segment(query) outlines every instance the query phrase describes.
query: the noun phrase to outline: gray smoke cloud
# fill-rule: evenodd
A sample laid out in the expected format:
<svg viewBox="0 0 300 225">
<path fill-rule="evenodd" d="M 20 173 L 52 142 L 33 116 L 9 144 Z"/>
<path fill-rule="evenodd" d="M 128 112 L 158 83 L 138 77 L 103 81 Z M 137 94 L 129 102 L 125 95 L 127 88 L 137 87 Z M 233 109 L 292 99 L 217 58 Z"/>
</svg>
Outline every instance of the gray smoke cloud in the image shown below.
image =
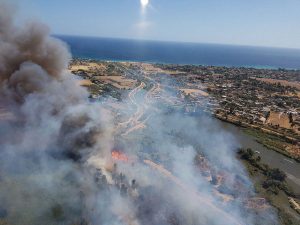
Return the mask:
<svg viewBox="0 0 300 225">
<path fill-rule="evenodd" d="M 67 67 L 71 56 L 65 44 L 60 41 L 49 36 L 49 31 L 47 27 L 38 23 L 34 23 L 28 24 L 21 28 L 14 25 L 13 14 L 14 16 L 13 7 L 2 2 L 0 16 L 1 25 L 0 30 L 0 46 L 1 102 L 3 107 L 15 116 L 17 123 L 22 123 L 23 127 L 29 126 L 44 127 L 50 126 L 47 130 L 51 132 L 58 128 L 60 129 L 58 144 L 63 144 L 67 154 L 73 154 L 74 157 L 79 157 L 79 150 L 86 149 L 96 144 L 96 137 L 106 135 L 102 130 L 102 125 L 93 110 L 87 107 L 87 91 L 77 85 L 71 75 L 67 73 Z M 47 123 L 49 118 L 50 124 Z M 84 132 L 85 136 L 81 136 Z"/>
<path fill-rule="evenodd" d="M 137 101 L 137 105 L 144 105 L 145 115 L 152 115 L 147 122 L 147 129 L 125 137 L 115 133 L 115 119 L 100 103 L 88 103 L 88 92 L 78 85 L 74 77 L 66 71 L 71 56 L 66 45 L 60 41 L 50 36 L 48 28 L 36 22 L 20 26 L 15 25 L 15 8 L 4 1 L 0 1 L 0 145 L 0 221 L 18 225 L 49 224 L 143 225 L 186 224 L 255 224 L 258 219 L 266 224 L 276 224 L 276 217 L 269 210 L 262 213 L 241 210 L 243 196 L 254 195 L 253 188 L 243 168 L 236 159 L 232 150 L 234 138 L 225 133 L 219 132 L 218 125 L 207 116 L 203 116 L 197 119 L 183 116 L 175 112 L 170 113 L 167 109 L 154 100 L 146 105 L 142 99 Z M 245 192 L 240 192 L 233 203 L 225 204 L 214 191 L 214 186 L 203 177 L 195 164 L 200 153 L 209 159 L 216 174 L 226 171 L 227 178 L 224 189 L 234 190 L 237 179 Z M 131 163 L 112 164 L 111 151 L 117 144 L 129 155 L 137 158 Z M 161 111 L 153 115 L 153 108 L 161 108 Z M 154 165 L 147 161 L 143 159 L 154 160 Z M 128 102 L 124 100 L 121 104 L 128 106 Z M 131 110 L 123 115 L 133 114 Z"/>
<path fill-rule="evenodd" d="M 68 224 L 82 220 L 82 205 L 85 200 L 82 196 L 86 187 L 91 188 L 90 193 L 94 193 L 95 185 L 89 173 L 88 166 L 84 166 L 84 162 L 94 152 L 103 157 L 110 154 L 111 132 L 108 116 L 98 104 L 91 107 L 87 100 L 88 94 L 86 90 L 79 86 L 73 76 L 68 73 L 67 69 L 71 56 L 66 45 L 60 41 L 51 37 L 47 27 L 37 22 L 26 24 L 22 27 L 15 25 L 15 8 L 6 1 L 1 1 L 0 6 L 0 106 L 1 110 L 0 127 L 0 136 L 1 150 L 0 154 L 1 182 L 0 194 L 2 218 L 12 224 Z"/>
</svg>

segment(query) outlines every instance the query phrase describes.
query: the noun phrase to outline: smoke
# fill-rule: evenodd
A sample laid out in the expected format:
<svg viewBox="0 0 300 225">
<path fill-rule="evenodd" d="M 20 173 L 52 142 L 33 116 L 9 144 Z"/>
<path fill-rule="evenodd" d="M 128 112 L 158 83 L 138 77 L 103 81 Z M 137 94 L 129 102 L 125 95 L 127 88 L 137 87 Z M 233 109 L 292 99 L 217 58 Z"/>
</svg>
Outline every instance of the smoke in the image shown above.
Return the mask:
<svg viewBox="0 0 300 225">
<path fill-rule="evenodd" d="M 2 0 L 0 6 L 0 107 L 2 112 L 0 120 L 0 136 L 1 150 L 0 154 L 1 182 L 0 200 L 4 219 L 13 224 L 36 224 L 71 223 L 81 219 L 83 205 L 82 190 L 90 189 L 91 194 L 96 189 L 88 169 L 84 163 L 95 151 L 104 158 L 110 151 L 111 135 L 110 118 L 98 104 L 91 107 L 87 99 L 88 95 L 87 91 L 79 86 L 74 78 L 67 71 L 68 66 L 71 56 L 65 44 L 58 40 L 51 37 L 47 27 L 36 22 L 26 24 L 21 27 L 14 24 L 15 10 L 13 6 Z M 6 115 L 10 115 L 8 120 Z"/>
<path fill-rule="evenodd" d="M 134 99 L 134 106 L 137 106 L 136 112 L 143 112 L 143 116 L 137 117 L 134 112 L 129 120 L 133 124 L 126 127 L 124 132 L 121 131 L 121 137 L 125 135 L 125 139 L 121 138 L 119 146 L 130 155 L 137 155 L 142 159 L 151 159 L 144 162 L 148 165 L 148 169 L 141 165 L 124 165 L 119 169 L 125 173 L 129 179 L 137 179 L 140 183 L 140 198 L 135 202 L 138 207 L 137 216 L 142 224 L 249 224 L 258 224 L 262 222 L 268 224 L 277 224 L 276 211 L 269 206 L 262 210 L 258 209 L 250 209 L 244 206 L 248 200 L 256 197 L 254 188 L 244 168 L 236 158 L 236 151 L 238 144 L 234 137 L 225 131 L 216 121 L 206 114 L 201 112 L 196 116 L 188 115 L 168 106 L 168 102 L 174 100 L 180 100 L 173 91 L 160 91 L 159 99 L 149 97 L 149 91 L 142 91 L 130 98 Z M 152 86 L 165 87 L 180 85 L 172 78 L 165 75 L 159 75 L 157 80 L 153 74 Z M 133 133 L 125 132 L 135 126 L 144 127 L 136 124 L 137 118 L 147 128 L 138 130 Z"/>
<path fill-rule="evenodd" d="M 137 131 L 133 134 L 121 135 L 115 125 L 118 120 L 99 103 L 89 103 L 87 91 L 78 85 L 74 76 L 66 72 L 71 57 L 66 44 L 50 36 L 48 28 L 36 22 L 27 24 L 21 27 L 15 24 L 15 8 L 1 0 L 0 5 L 0 107 L 1 111 L 0 118 L 0 222 L 6 221 L 10 224 L 30 225 L 37 224 L 98 224 L 109 225 L 130 224 L 134 225 L 175 224 L 254 224 L 256 219 L 269 221 L 274 225 L 276 218 L 268 211 L 261 214 L 241 209 L 242 201 L 245 196 L 254 196 L 253 188 L 243 168 L 236 159 L 232 150 L 234 138 L 221 131 L 217 124 L 206 115 L 197 119 L 184 116 L 180 113 L 172 112 L 160 102 L 153 99 L 147 104 L 143 102 L 143 93 L 140 100 L 136 99 L 135 107 L 143 105 L 144 116 L 149 116 L 147 120 L 147 129 Z M 215 174 L 226 172 L 227 178 L 223 189 L 237 191 L 234 187 L 238 180 L 242 187 L 233 202 L 226 204 L 217 197 L 215 186 L 203 176 L 196 165 L 198 155 L 203 155 L 208 159 Z M 132 162 L 112 164 L 111 151 L 114 146 L 121 146 L 125 153 L 136 158 Z M 166 168 L 145 163 L 143 159 L 149 159 Z M 136 116 L 129 110 L 124 113 L 124 119 L 129 115 Z M 131 104 L 125 100 L 121 104 L 128 108 Z M 161 109 L 154 116 L 154 109 Z M 167 93 L 165 99 L 174 94 Z"/>
</svg>

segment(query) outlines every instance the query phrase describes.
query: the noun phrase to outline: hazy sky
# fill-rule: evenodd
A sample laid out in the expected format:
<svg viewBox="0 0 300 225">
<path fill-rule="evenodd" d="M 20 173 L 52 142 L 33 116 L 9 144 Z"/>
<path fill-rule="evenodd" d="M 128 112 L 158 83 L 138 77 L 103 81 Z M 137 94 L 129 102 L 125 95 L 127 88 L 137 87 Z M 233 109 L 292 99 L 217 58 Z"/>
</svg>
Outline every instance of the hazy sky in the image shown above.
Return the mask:
<svg viewBox="0 0 300 225">
<path fill-rule="evenodd" d="M 19 2 L 22 15 L 31 18 L 38 18 L 49 25 L 55 34 L 70 34 L 75 35 L 142 39 L 213 43 L 285 47 L 300 48 L 300 0 L 149 0 L 150 4 L 143 10 L 139 0 L 15 0 Z"/>
</svg>

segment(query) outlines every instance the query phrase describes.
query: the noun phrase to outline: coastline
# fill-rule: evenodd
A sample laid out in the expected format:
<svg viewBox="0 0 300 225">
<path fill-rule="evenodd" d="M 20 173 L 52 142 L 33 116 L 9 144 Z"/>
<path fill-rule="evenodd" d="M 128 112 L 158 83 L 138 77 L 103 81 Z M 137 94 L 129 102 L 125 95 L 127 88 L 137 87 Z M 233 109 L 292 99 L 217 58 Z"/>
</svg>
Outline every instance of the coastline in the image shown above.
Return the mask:
<svg viewBox="0 0 300 225">
<path fill-rule="evenodd" d="M 135 62 L 153 63 L 181 65 L 203 65 L 208 66 L 212 65 L 217 66 L 254 68 L 261 69 L 275 69 L 282 68 L 295 70 L 300 69 L 300 49 L 279 48 L 256 46 L 247 46 L 220 44 L 204 43 L 195 43 L 175 42 L 157 41 L 143 40 L 88 37 L 83 37 L 63 35 L 53 35 L 68 45 L 74 57 L 84 59 L 91 58 L 97 60 L 101 60 Z"/>
<path fill-rule="evenodd" d="M 91 57 L 88 58 L 83 56 L 76 56 L 72 58 L 74 59 L 85 60 L 100 61 L 105 62 L 120 63 L 124 62 L 129 63 L 142 63 L 156 65 L 165 65 L 184 66 L 195 66 L 212 67 L 216 67 L 235 68 L 240 69 L 245 68 L 249 69 L 266 70 L 279 70 L 277 69 L 293 70 L 298 71 L 300 68 L 284 68 L 272 66 L 264 65 L 243 65 L 239 66 L 223 64 L 218 65 L 216 64 L 197 64 L 177 63 L 172 63 L 160 61 L 147 61 L 131 60 L 115 59 Z"/>
</svg>

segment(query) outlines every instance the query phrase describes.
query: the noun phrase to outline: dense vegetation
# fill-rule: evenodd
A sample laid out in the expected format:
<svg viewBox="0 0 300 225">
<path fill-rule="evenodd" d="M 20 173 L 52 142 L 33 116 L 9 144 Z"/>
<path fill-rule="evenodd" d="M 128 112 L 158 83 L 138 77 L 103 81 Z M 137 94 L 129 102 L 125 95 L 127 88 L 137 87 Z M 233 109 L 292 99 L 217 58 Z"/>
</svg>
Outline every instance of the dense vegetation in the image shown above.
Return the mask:
<svg viewBox="0 0 300 225">
<path fill-rule="evenodd" d="M 239 154 L 241 159 L 248 161 L 251 165 L 260 170 L 261 170 L 266 177 L 262 184 L 262 187 L 267 190 L 267 191 L 277 195 L 279 193 L 279 189 L 283 191 L 287 194 L 292 196 L 293 194 L 289 189 L 286 183 L 286 175 L 284 172 L 277 168 L 270 168 L 268 165 L 260 163 L 261 159 L 261 157 L 256 155 L 254 151 L 250 148 L 246 149 L 239 149 L 238 154 Z"/>
</svg>

